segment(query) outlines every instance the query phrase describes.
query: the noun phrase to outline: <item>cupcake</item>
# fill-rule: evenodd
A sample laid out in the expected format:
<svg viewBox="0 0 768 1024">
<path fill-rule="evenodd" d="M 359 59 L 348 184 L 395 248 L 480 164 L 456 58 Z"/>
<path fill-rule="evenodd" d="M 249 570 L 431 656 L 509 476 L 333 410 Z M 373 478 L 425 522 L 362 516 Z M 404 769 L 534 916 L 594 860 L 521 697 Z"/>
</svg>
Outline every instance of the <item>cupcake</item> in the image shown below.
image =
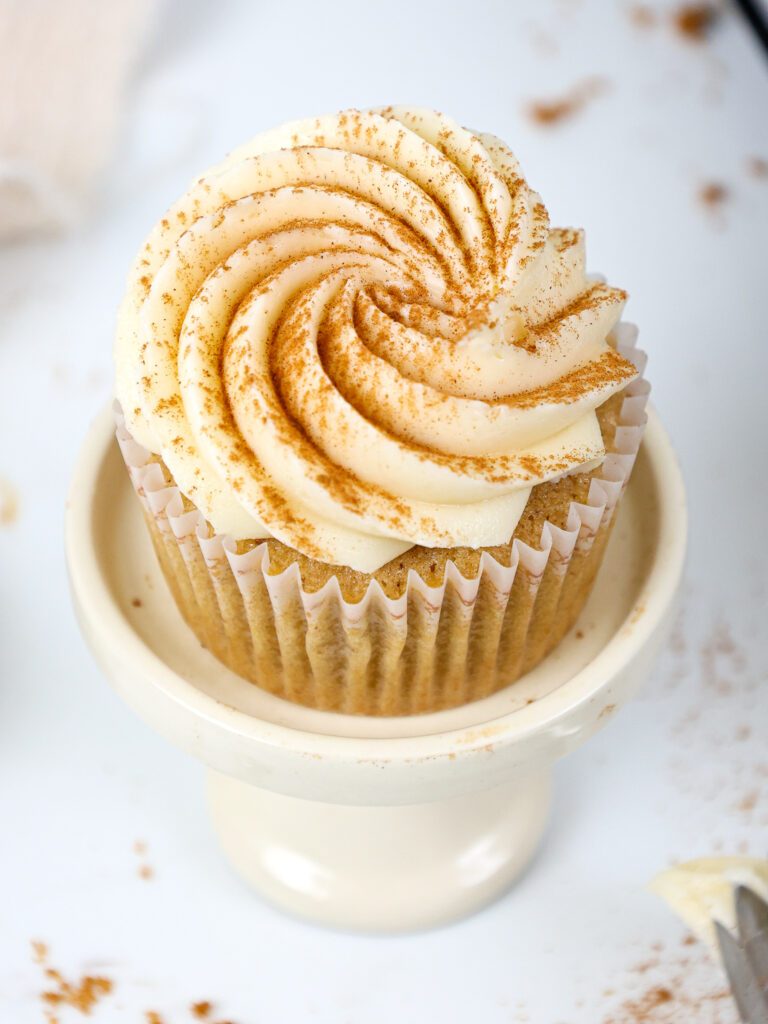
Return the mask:
<svg viewBox="0 0 768 1024">
<path fill-rule="evenodd" d="M 380 716 L 435 711 L 478 699 L 512 683 L 556 646 L 573 624 L 590 591 L 641 439 L 646 391 L 632 327 L 618 323 L 627 295 L 586 273 L 583 232 L 551 228 L 541 198 L 529 188 L 511 151 L 496 137 L 472 132 L 430 109 L 391 107 L 292 122 L 256 137 L 198 178 L 153 229 L 133 265 L 118 316 L 115 348 L 118 439 L 169 590 L 198 641 L 235 672 L 278 696 L 316 708 Z"/>
</svg>

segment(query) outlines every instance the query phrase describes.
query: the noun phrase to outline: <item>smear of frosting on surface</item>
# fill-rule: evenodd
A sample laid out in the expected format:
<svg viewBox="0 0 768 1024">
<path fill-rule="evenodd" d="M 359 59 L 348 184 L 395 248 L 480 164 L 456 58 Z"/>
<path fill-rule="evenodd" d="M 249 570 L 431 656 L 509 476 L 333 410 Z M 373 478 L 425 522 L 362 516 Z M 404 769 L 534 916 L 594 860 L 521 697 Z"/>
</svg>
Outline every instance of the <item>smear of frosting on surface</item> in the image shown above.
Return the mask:
<svg viewBox="0 0 768 1024">
<path fill-rule="evenodd" d="M 606 341 L 627 299 L 625 293 L 586 276 L 583 233 L 551 228 L 541 198 L 527 186 L 513 153 L 494 136 L 472 133 L 434 110 L 390 107 L 293 122 L 258 136 L 197 179 L 153 229 L 132 267 L 115 334 L 116 392 L 133 438 L 163 459 L 181 490 L 201 510 L 216 531 L 241 539 L 272 536 L 312 558 L 371 572 L 413 545 L 486 547 L 509 541 L 533 486 L 573 470 L 593 468 L 605 456 L 595 409 L 637 373 Z"/>
</svg>

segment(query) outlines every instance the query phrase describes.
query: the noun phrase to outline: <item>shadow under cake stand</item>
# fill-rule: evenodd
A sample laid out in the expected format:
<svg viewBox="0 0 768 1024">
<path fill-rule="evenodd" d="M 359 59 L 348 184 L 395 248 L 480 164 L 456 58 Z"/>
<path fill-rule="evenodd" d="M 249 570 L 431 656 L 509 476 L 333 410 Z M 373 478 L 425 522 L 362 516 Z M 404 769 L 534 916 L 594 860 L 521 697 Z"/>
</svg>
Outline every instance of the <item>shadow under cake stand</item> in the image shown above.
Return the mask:
<svg viewBox="0 0 768 1024">
<path fill-rule="evenodd" d="M 540 841 L 550 807 L 550 765 L 591 737 L 632 697 L 647 675 L 668 631 L 683 567 L 687 521 L 683 485 L 671 444 L 653 411 L 595 588 L 576 626 L 551 655 L 518 682 L 487 698 L 453 710 L 402 718 L 368 718 L 306 709 L 275 697 L 235 675 L 202 648 L 178 612 L 163 579 L 116 443 L 111 407 L 94 422 L 76 465 L 67 511 L 66 548 L 73 597 L 81 629 L 101 669 L 127 704 L 159 734 L 208 765 L 208 806 L 221 846 L 237 870 L 258 892 L 289 911 L 328 925 L 374 931 L 395 931 L 431 927 L 470 913 L 499 896 L 524 869 Z"/>
</svg>

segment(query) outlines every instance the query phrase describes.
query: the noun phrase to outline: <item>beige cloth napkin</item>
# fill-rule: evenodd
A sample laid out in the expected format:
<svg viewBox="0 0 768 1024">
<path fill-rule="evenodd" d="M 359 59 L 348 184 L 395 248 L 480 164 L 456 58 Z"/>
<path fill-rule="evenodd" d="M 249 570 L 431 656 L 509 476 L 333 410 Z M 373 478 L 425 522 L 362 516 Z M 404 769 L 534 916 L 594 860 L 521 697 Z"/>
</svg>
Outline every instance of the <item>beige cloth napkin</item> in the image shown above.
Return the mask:
<svg viewBox="0 0 768 1024">
<path fill-rule="evenodd" d="M 85 212 L 93 185 L 108 161 L 116 139 L 124 88 L 130 71 L 151 26 L 158 0 L 0 0 L 0 240 L 74 223 Z"/>
</svg>

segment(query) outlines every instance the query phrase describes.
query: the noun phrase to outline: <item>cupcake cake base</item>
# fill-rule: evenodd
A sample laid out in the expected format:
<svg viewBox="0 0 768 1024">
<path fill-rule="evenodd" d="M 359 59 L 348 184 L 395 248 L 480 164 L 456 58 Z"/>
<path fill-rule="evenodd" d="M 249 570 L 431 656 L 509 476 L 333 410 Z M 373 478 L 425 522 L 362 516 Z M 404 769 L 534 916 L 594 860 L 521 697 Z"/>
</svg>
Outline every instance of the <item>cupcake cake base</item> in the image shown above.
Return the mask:
<svg viewBox="0 0 768 1024">
<path fill-rule="evenodd" d="M 214 820 L 225 851 L 253 887 L 290 910 L 331 925 L 370 930 L 400 930 L 430 926 L 475 910 L 508 886 L 534 850 L 545 821 L 548 767 L 607 723 L 642 683 L 667 633 L 682 570 L 686 527 L 684 493 L 674 454 L 653 413 L 593 593 L 573 629 L 551 655 L 509 687 L 467 705 L 430 714 L 397 718 L 353 716 L 307 708 L 281 699 L 240 678 L 194 641 L 164 583 L 114 437 L 111 410 L 104 410 L 86 442 L 73 480 L 67 516 L 67 554 L 74 600 L 84 635 L 111 684 L 150 726 L 214 770 L 210 790 Z M 383 875 L 375 836 L 386 826 L 395 860 L 409 864 L 416 818 L 430 846 L 432 885 L 419 896 L 417 861 L 402 881 Z M 499 841 L 498 869 L 483 878 L 479 870 L 458 890 L 456 872 L 495 814 Z M 340 850 L 356 850 L 354 872 Z M 291 820 L 291 834 L 279 833 L 276 822 Z M 278 841 L 292 856 L 271 857 Z M 456 838 L 457 812 L 461 809 L 461 843 Z M 325 865 L 318 858 L 319 848 L 328 851 Z"/>
</svg>

